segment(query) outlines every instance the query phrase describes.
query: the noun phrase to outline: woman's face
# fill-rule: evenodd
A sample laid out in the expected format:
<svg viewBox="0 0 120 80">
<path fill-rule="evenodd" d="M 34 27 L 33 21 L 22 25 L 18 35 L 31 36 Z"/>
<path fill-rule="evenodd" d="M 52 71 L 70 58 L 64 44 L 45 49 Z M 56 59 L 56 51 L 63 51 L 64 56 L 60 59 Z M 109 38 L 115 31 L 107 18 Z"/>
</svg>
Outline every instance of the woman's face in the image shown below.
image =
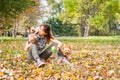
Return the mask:
<svg viewBox="0 0 120 80">
<path fill-rule="evenodd" d="M 41 26 L 39 31 L 39 35 L 44 36 L 48 33 L 45 33 L 44 28 L 44 27 L 45 26 Z"/>
</svg>

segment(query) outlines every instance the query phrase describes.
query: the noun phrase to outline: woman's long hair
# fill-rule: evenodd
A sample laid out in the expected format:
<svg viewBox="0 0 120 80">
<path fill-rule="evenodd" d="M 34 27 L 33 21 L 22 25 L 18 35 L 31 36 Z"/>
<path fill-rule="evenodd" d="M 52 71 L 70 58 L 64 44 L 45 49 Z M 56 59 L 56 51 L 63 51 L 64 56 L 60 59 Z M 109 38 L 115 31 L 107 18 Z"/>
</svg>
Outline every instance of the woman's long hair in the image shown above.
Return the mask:
<svg viewBox="0 0 120 80">
<path fill-rule="evenodd" d="M 51 26 L 48 24 L 42 24 L 44 25 L 40 25 L 44 27 L 44 32 L 47 33 L 45 36 L 47 39 L 47 43 L 49 43 L 51 39 L 54 39 L 54 37 L 52 33 Z"/>
</svg>

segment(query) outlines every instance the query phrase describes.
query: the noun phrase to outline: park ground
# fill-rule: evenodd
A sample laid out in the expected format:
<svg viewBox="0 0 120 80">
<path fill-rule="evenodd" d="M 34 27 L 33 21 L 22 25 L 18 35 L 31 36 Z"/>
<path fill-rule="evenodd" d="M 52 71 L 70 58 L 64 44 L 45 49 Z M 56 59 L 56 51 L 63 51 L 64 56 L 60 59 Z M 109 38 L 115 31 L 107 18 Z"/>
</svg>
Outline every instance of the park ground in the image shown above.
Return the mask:
<svg viewBox="0 0 120 80">
<path fill-rule="evenodd" d="M 120 36 L 112 36 L 106 37 L 108 36 L 100 37 L 89 37 L 85 38 L 71 37 L 58 37 L 59 40 L 64 43 L 72 46 L 72 53 L 70 61 L 75 65 L 71 67 L 70 66 L 63 63 L 58 63 L 55 59 L 56 54 L 54 54 L 50 57 L 50 61 L 49 63 L 48 61 L 46 66 L 41 68 L 37 68 L 37 64 L 34 62 L 30 63 L 26 60 L 27 52 L 26 52 L 23 50 L 27 39 L 25 38 L 14 38 L 4 37 L 0 37 L 0 80 L 44 80 L 119 80 L 120 78 Z"/>
</svg>

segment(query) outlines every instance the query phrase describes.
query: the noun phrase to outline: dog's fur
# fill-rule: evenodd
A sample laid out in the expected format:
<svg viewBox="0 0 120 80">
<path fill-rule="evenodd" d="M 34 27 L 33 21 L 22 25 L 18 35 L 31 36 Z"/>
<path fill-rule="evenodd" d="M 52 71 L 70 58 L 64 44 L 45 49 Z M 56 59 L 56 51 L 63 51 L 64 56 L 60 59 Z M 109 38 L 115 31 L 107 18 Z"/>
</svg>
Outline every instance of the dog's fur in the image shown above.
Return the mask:
<svg viewBox="0 0 120 80">
<path fill-rule="evenodd" d="M 71 58 L 72 50 L 70 45 L 65 44 L 62 46 L 62 50 L 64 57 L 66 57 L 69 61 Z M 53 58 L 53 56 L 51 57 L 46 60 L 45 61 L 49 63 L 52 63 L 51 58 Z M 57 57 L 56 59 L 58 59 Z M 54 55 L 54 57 L 55 57 L 55 56 Z M 59 64 L 59 61 L 58 62 Z"/>
<path fill-rule="evenodd" d="M 64 55 L 67 59 L 70 58 L 71 53 L 72 55 L 72 50 L 70 45 L 64 45 L 63 48 L 63 53 Z"/>
</svg>

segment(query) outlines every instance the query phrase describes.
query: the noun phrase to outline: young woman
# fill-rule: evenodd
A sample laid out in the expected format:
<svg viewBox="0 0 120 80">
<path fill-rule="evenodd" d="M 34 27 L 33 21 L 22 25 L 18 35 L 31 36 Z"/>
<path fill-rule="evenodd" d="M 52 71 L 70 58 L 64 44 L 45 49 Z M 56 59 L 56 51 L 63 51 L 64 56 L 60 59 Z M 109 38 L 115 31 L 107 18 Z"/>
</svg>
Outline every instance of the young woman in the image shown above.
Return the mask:
<svg viewBox="0 0 120 80">
<path fill-rule="evenodd" d="M 38 63 L 38 67 L 44 66 L 45 64 L 46 63 L 42 60 L 45 60 L 49 58 L 52 53 L 51 48 L 53 45 L 56 45 L 57 53 L 58 57 L 62 59 L 62 61 L 66 63 L 66 64 L 70 64 L 70 63 L 64 56 L 60 48 L 61 48 L 62 44 L 61 42 L 54 38 L 54 37 L 51 30 L 50 25 L 46 24 L 44 24 L 39 27 L 40 28 L 38 34 L 37 35 L 37 39 L 40 49 L 37 49 L 39 48 L 35 45 L 37 44 L 29 44 L 25 46 L 25 50 L 28 50 L 28 60 L 34 60 Z M 45 49 L 46 45 L 47 44 L 51 44 L 49 43 L 53 43 L 50 45 L 46 48 Z"/>
</svg>

